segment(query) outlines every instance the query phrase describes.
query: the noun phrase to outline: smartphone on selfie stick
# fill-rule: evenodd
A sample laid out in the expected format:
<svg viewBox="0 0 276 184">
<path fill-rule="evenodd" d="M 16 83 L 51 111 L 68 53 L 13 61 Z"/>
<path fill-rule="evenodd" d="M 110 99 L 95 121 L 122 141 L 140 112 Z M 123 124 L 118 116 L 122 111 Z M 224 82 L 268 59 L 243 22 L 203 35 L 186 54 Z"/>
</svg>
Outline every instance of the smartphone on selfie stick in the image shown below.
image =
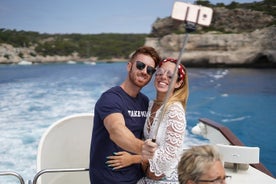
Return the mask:
<svg viewBox="0 0 276 184">
<path fill-rule="evenodd" d="M 211 23 L 213 12 L 213 11 L 211 8 L 202 6 L 200 5 L 195 5 L 187 3 L 181 2 L 175 2 L 173 6 L 173 8 L 171 16 L 174 19 L 201 25 L 204 26 L 209 26 Z"/>
</svg>

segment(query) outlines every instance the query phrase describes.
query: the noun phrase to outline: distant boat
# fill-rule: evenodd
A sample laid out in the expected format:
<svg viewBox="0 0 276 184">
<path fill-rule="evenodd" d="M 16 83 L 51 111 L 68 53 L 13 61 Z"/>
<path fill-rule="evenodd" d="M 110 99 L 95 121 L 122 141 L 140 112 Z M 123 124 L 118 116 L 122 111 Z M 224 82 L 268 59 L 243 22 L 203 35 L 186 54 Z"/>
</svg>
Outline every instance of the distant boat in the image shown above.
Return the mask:
<svg viewBox="0 0 276 184">
<path fill-rule="evenodd" d="M 32 65 L 32 62 L 24 60 L 23 60 L 19 62 L 18 61 L 18 65 Z"/>
<path fill-rule="evenodd" d="M 92 61 L 84 61 L 84 64 L 95 65 L 96 65 L 96 62 Z"/>
<path fill-rule="evenodd" d="M 73 61 L 71 60 L 66 63 L 68 64 L 76 64 L 76 61 Z"/>
</svg>

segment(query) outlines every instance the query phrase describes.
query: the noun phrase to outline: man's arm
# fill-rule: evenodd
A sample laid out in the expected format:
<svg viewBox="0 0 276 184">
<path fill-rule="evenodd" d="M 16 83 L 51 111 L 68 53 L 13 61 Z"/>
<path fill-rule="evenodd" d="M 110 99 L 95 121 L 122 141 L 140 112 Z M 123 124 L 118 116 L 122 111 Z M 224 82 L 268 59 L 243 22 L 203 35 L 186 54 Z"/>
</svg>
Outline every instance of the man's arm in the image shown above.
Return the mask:
<svg viewBox="0 0 276 184">
<path fill-rule="evenodd" d="M 133 133 L 125 126 L 125 121 L 123 115 L 120 113 L 113 113 L 109 115 L 104 119 L 104 125 L 107 130 L 109 133 L 110 138 L 112 141 L 123 149 L 133 153 L 140 154 L 142 154 L 142 146 L 144 142 L 141 140 L 135 137 Z"/>
</svg>

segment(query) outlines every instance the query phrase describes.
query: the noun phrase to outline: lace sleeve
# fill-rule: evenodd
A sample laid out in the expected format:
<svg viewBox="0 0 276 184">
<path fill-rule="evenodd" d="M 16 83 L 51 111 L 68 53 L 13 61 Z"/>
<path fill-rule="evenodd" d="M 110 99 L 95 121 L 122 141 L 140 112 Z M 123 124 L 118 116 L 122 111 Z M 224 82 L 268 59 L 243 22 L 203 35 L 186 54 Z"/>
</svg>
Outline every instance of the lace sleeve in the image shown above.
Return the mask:
<svg viewBox="0 0 276 184">
<path fill-rule="evenodd" d="M 175 170 L 178 163 L 179 157 L 180 152 L 181 154 L 184 139 L 185 135 L 186 124 L 185 111 L 180 103 L 175 103 L 170 105 L 163 118 L 160 125 L 158 132 L 160 131 L 161 136 L 159 138 L 162 140 L 159 140 L 159 146 L 154 155 L 153 159 L 149 160 L 150 162 L 150 169 L 152 173 L 153 171 L 157 177 L 163 174 L 169 175 Z"/>
</svg>

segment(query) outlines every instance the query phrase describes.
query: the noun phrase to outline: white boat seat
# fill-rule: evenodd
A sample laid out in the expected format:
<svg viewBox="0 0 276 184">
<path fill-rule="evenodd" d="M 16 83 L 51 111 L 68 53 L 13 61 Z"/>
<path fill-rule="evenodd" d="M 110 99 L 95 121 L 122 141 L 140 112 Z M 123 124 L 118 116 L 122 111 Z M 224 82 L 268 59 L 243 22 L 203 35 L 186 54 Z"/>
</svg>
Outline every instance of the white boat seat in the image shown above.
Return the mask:
<svg viewBox="0 0 276 184">
<path fill-rule="evenodd" d="M 233 145 L 218 144 L 216 145 L 222 157 L 222 159 L 224 162 L 224 166 L 227 168 L 233 168 L 237 173 L 237 170 L 247 170 L 249 166 L 249 164 L 254 164 L 259 163 L 259 154 L 260 150 L 259 147 L 238 146 Z"/>
<path fill-rule="evenodd" d="M 62 184 L 60 183 L 73 184 L 79 183 L 84 184 L 90 184 L 88 171 L 82 172 L 72 172 L 44 173 L 44 171 L 54 171 L 66 169 L 73 170 L 76 168 L 81 168 L 80 171 L 85 169 L 89 167 L 89 161 L 90 145 L 92 133 L 93 123 L 93 115 L 89 113 L 84 114 L 79 114 L 66 117 L 56 122 L 49 127 L 43 135 L 40 141 L 38 150 L 37 161 L 37 168 L 39 179 L 36 178 L 39 184 Z M 39 175 L 43 173 L 43 175 Z"/>
</svg>

